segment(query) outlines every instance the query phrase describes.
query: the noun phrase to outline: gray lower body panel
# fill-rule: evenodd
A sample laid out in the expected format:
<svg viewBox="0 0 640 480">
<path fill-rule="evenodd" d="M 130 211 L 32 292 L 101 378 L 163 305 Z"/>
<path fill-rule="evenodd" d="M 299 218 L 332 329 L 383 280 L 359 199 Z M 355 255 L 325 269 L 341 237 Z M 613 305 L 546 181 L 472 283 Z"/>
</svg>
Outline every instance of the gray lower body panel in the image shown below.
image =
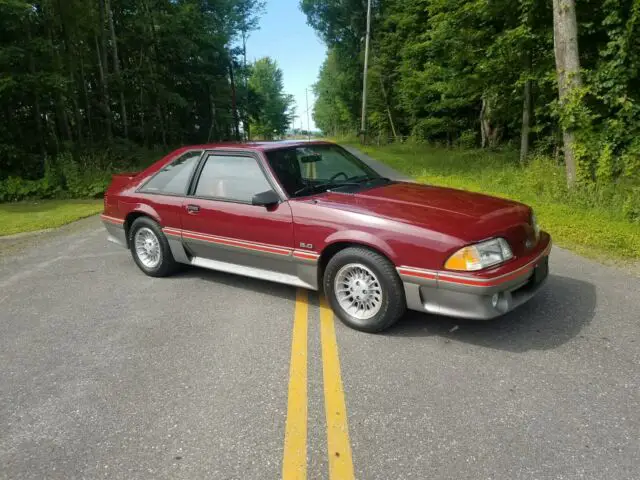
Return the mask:
<svg viewBox="0 0 640 480">
<path fill-rule="evenodd" d="M 165 232 L 173 257 L 177 262 L 198 267 L 256 278 L 314 290 L 318 290 L 317 261 L 297 258 L 290 254 L 274 254 L 266 252 L 250 251 L 246 249 L 190 239 L 187 243 L 180 235 Z"/>
<path fill-rule="evenodd" d="M 176 262 L 194 266 L 266 280 L 314 290 L 318 290 L 318 268 L 317 259 L 313 260 L 302 258 L 297 258 L 290 253 L 277 255 L 221 245 L 215 245 L 209 242 L 191 240 L 186 244 L 179 232 L 175 233 L 176 229 L 163 229 L 166 236 L 171 253 Z M 128 249 L 124 225 L 102 220 L 108 234 L 107 240 Z"/>
<path fill-rule="evenodd" d="M 413 283 L 404 281 L 405 294 L 408 308 L 414 310 L 433 314 L 467 319 L 488 320 L 502 315 L 514 309 L 531 299 L 546 282 L 548 270 L 545 270 L 542 278 L 534 278 L 534 274 L 530 273 L 525 276 L 514 281 L 510 281 L 498 286 L 490 287 L 476 287 L 449 285 L 442 283 L 431 282 Z"/>
<path fill-rule="evenodd" d="M 124 227 L 124 225 L 120 225 L 109 222 L 103 220 L 103 223 L 107 231 L 108 235 L 107 240 L 120 246 L 128 249 L 128 244 Z"/>
<path fill-rule="evenodd" d="M 267 270 L 255 267 L 234 264 L 222 261 L 199 257 L 193 257 L 189 263 L 194 266 L 255 278 L 315 290 L 314 286 L 302 280 L 296 275 Z"/>
</svg>

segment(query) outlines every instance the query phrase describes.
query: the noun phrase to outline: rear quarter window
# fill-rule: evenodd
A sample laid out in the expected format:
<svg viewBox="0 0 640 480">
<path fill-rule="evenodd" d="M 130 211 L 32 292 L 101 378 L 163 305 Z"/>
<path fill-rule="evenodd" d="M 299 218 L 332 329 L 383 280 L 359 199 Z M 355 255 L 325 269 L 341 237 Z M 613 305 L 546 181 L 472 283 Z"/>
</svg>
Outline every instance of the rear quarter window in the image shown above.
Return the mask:
<svg viewBox="0 0 640 480">
<path fill-rule="evenodd" d="M 140 188 L 140 191 L 146 193 L 152 193 L 178 195 L 185 195 L 191 175 L 203 151 L 191 151 L 182 155 L 178 158 L 164 167 L 158 172 Z"/>
</svg>

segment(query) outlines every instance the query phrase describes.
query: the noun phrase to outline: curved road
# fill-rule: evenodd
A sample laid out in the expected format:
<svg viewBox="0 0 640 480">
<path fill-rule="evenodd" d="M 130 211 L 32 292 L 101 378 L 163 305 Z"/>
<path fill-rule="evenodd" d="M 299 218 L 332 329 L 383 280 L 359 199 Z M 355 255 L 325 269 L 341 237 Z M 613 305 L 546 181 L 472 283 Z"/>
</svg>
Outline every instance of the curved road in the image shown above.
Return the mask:
<svg viewBox="0 0 640 480">
<path fill-rule="evenodd" d="M 352 474 L 358 479 L 640 479 L 640 279 L 556 248 L 551 256 L 551 279 L 538 297 L 506 317 L 490 322 L 464 322 L 412 313 L 383 335 L 364 335 L 321 315 L 316 294 L 297 299 L 295 288 L 196 269 L 163 280 L 146 277 L 136 267 L 127 251 L 107 243 L 99 219 L 94 217 L 45 234 L 0 241 L 0 453 L 0 478 L 229 479 L 281 478 L 287 421 L 292 427 L 288 461 L 294 478 L 343 480 Z M 286 402 L 291 388 L 294 408 Z M 347 410 L 340 416 L 340 401 Z"/>
</svg>

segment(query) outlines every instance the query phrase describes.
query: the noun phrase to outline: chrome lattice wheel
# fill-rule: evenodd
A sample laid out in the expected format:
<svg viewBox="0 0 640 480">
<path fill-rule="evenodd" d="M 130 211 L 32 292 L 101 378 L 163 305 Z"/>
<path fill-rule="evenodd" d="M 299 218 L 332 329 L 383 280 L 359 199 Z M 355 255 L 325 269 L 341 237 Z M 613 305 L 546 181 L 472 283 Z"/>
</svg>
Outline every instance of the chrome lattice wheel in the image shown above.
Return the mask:
<svg viewBox="0 0 640 480">
<path fill-rule="evenodd" d="M 136 231 L 134 238 L 135 251 L 138 258 L 144 267 L 151 269 L 156 268 L 160 263 L 162 259 L 161 249 L 159 240 L 155 233 L 149 228 L 143 227 Z"/>
<path fill-rule="evenodd" d="M 342 309 L 350 315 L 360 320 L 366 320 L 373 317 L 379 312 L 382 305 L 382 288 L 378 279 L 374 273 L 368 268 L 362 264 L 350 263 L 343 266 L 336 275 L 334 283 L 334 289 L 337 301 Z"/>
</svg>

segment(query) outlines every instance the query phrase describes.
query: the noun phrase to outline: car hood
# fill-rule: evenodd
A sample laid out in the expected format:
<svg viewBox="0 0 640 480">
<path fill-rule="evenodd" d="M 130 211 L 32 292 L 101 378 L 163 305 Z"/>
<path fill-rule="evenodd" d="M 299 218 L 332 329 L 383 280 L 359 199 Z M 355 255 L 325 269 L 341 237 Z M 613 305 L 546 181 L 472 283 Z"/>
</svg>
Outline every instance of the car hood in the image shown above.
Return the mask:
<svg viewBox="0 0 640 480">
<path fill-rule="evenodd" d="M 455 189 L 401 182 L 397 182 L 355 193 L 328 192 L 319 198 L 319 202 L 333 207 L 390 219 L 410 224 L 469 241 L 477 241 L 497 235 L 516 225 L 528 223 L 531 211 L 528 206 L 501 198 Z"/>
</svg>

